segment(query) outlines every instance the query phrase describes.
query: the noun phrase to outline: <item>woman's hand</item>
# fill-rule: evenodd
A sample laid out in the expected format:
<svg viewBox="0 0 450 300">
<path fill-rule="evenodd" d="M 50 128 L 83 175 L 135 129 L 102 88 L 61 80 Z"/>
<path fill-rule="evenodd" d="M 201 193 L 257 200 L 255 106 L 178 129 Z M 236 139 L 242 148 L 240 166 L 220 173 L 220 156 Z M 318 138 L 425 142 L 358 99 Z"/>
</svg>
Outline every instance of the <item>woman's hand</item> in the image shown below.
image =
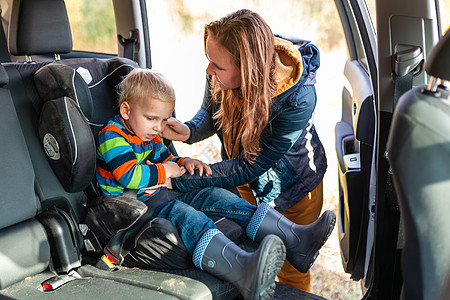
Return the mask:
<svg viewBox="0 0 450 300">
<path fill-rule="evenodd" d="M 197 169 L 199 170 L 199 175 L 202 176 L 204 172 L 205 176 L 208 176 L 212 174 L 212 173 L 211 169 L 209 165 L 199 160 L 190 158 L 185 158 L 181 163 L 188 172 L 192 175 L 194 174 L 194 170 Z"/>
<path fill-rule="evenodd" d="M 164 129 L 161 133 L 161 136 L 166 139 L 168 139 L 174 141 L 186 141 L 190 136 L 190 131 L 189 127 L 177 119 L 173 117 L 172 117 L 167 120 L 166 125 Z"/>
</svg>

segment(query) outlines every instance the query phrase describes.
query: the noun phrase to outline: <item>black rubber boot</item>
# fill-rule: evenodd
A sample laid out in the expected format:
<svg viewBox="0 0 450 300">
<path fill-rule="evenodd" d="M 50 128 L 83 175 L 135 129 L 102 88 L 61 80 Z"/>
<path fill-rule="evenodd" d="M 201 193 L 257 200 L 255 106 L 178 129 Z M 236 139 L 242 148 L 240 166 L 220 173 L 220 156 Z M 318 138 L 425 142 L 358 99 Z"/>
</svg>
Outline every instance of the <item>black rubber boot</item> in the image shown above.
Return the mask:
<svg viewBox="0 0 450 300">
<path fill-rule="evenodd" d="M 286 248 L 286 258 L 299 272 L 306 273 L 312 265 L 319 254 L 319 250 L 329 237 L 335 225 L 336 217 L 332 211 L 325 211 L 319 219 L 308 225 L 298 225 L 292 222 L 270 206 L 264 203 L 259 205 L 257 210 L 254 214 L 246 230 L 248 236 L 257 242 L 261 241 L 266 235 L 272 234 L 276 235 L 282 239 Z"/>
<path fill-rule="evenodd" d="M 281 239 L 274 235 L 270 235 L 263 238 L 258 249 L 254 252 L 250 253 L 243 250 L 231 241 L 224 235 L 220 231 L 212 229 L 205 233 L 194 251 L 193 258 L 194 264 L 204 270 L 214 275 L 235 285 L 246 300 L 261 299 L 272 299 L 275 291 L 275 277 L 279 272 L 285 260 L 285 248 Z"/>
</svg>

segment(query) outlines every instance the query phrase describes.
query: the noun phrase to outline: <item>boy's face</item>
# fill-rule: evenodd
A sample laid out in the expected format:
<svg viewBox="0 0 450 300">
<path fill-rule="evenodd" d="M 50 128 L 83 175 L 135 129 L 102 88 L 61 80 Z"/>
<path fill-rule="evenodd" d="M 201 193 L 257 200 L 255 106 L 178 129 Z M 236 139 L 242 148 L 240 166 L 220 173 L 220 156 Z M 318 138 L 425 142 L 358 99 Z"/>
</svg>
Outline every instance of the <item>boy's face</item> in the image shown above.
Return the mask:
<svg viewBox="0 0 450 300">
<path fill-rule="evenodd" d="M 155 98 L 147 97 L 149 98 L 135 99 L 130 103 L 125 100 L 120 104 L 120 113 L 129 129 L 133 131 L 137 136 L 145 142 L 152 140 L 158 135 L 159 135 L 166 125 L 167 118 L 170 118 L 174 109 L 174 103 L 164 102 Z"/>
</svg>

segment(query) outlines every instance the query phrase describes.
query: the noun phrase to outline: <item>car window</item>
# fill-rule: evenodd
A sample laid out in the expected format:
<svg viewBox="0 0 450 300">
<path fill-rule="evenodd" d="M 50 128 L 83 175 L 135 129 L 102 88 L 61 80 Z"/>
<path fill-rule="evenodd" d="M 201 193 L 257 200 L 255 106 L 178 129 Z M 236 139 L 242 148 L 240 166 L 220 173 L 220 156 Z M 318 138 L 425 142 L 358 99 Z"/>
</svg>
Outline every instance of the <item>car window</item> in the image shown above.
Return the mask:
<svg viewBox="0 0 450 300">
<path fill-rule="evenodd" d="M 73 50 L 112 54 L 117 54 L 118 52 L 116 27 L 115 23 L 113 6 L 111 0 L 98 0 L 94 1 L 88 0 L 65 0 L 66 4 L 69 20 L 71 26 L 73 42 Z M 102 18 L 98 18 L 101 14 Z"/>
<path fill-rule="evenodd" d="M 370 0 L 366 1 L 362 0 L 354 3 L 354 7 L 359 7 L 361 14 L 355 13 L 354 8 L 350 5 L 344 5 L 346 22 L 347 29 L 352 33 L 347 36 L 348 47 L 349 49 L 348 57 L 350 60 L 358 62 L 369 75 L 369 71 L 368 60 L 364 43 L 364 39 L 361 35 L 361 30 L 369 36 L 374 36 L 376 27 L 375 26 L 375 0 Z M 365 42 L 369 43 L 367 35 Z M 357 19 L 361 21 L 358 23 Z"/>
<path fill-rule="evenodd" d="M 442 32 L 443 33 L 450 29 L 450 0 L 439 0 L 440 17 Z"/>
</svg>

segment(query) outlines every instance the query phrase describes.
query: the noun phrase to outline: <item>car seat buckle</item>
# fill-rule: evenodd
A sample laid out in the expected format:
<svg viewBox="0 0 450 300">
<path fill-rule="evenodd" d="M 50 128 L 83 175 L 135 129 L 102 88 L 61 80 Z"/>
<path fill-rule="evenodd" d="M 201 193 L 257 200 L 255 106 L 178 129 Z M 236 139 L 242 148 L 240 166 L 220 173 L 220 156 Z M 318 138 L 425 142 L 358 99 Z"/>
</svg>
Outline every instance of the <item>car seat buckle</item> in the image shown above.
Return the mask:
<svg viewBox="0 0 450 300">
<path fill-rule="evenodd" d="M 96 265 L 97 268 L 104 270 L 114 271 L 120 269 L 120 264 L 117 263 L 115 259 L 113 259 L 110 255 L 104 254 L 99 260 Z"/>
<path fill-rule="evenodd" d="M 75 277 L 73 277 L 66 275 L 59 275 L 50 278 L 46 280 L 41 284 L 44 292 L 54 291 L 55 290 L 65 284 L 75 279 Z"/>
</svg>

